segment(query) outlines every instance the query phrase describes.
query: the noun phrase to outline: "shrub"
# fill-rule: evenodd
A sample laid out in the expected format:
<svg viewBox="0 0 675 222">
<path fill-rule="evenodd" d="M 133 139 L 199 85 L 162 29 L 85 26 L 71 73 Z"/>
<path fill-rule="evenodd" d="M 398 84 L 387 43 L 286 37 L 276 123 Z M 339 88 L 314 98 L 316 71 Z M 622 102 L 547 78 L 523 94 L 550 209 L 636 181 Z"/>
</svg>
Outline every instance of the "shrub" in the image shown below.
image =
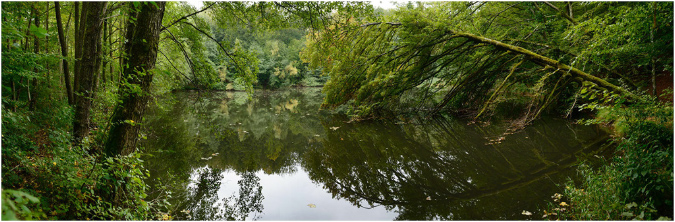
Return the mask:
<svg viewBox="0 0 675 222">
<path fill-rule="evenodd" d="M 594 106 L 599 112 L 597 119 L 584 121 L 588 123 L 611 123 L 620 136 L 615 139 L 617 145 L 617 155 L 610 164 L 605 165 L 596 171 L 585 165 L 579 167 L 579 172 L 584 178 L 579 189 L 570 183 L 565 191 L 570 203 L 570 207 L 567 212 L 562 212 L 558 214 L 563 219 L 586 220 L 669 219 L 673 217 L 673 131 L 672 120 L 673 110 L 672 105 L 658 103 L 654 98 L 645 98 L 644 100 L 626 107 L 618 104 L 610 107 Z"/>
</svg>

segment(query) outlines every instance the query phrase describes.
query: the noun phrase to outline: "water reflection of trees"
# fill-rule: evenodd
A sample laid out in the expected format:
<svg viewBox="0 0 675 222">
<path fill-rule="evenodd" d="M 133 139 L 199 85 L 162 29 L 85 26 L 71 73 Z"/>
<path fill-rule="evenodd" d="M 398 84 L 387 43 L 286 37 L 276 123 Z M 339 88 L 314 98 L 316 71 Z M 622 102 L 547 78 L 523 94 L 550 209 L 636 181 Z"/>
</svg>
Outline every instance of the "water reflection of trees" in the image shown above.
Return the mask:
<svg viewBox="0 0 675 222">
<path fill-rule="evenodd" d="M 564 171 L 580 157 L 584 158 L 598 149 L 599 144 L 591 138 L 598 138 L 601 133 L 589 128 L 577 133 L 562 122 L 550 122 L 532 126 L 523 132 L 507 136 L 500 144 L 486 145 L 492 137 L 500 137 L 505 128 L 498 126 L 481 127 L 448 120 L 438 120 L 432 123 L 396 125 L 392 123 L 359 123 L 358 127 L 337 121 L 327 121 L 321 122 L 329 133 L 321 146 L 308 150 L 304 155 L 303 164 L 312 179 L 324 185 L 334 196 L 345 199 L 360 207 L 372 207 L 381 205 L 390 210 L 399 211 L 397 219 L 410 220 L 455 219 L 496 219 L 517 218 L 522 210 L 535 210 L 534 206 L 519 204 L 529 198 L 540 198 L 541 204 L 556 186 L 551 180 L 564 181 L 557 172 Z M 341 126 L 336 130 L 328 130 L 335 126 Z"/>
<path fill-rule="evenodd" d="M 263 209 L 262 201 L 264 198 L 262 194 L 262 188 L 259 182 L 260 179 L 253 173 L 241 173 L 241 178 L 237 183 L 239 187 L 238 195 L 234 195 L 220 199 L 217 191 L 221 188 L 223 176 L 221 170 L 205 167 L 196 171 L 196 176 L 195 183 L 187 188 L 187 192 L 180 193 L 174 198 L 182 201 L 175 201 L 176 205 L 172 211 L 176 214 L 176 219 L 183 220 L 189 219 L 196 220 L 244 220 L 248 218 L 257 218 Z"/>
<path fill-rule="evenodd" d="M 382 205 L 399 213 L 398 219 L 529 219 L 519 214 L 524 210 L 534 211 L 543 208 L 530 203 L 544 203 L 557 188 L 555 183 L 564 183 L 568 174 L 560 173 L 578 160 L 594 153 L 598 147 L 593 140 L 600 137 L 601 133 L 592 128 L 584 128 L 559 121 L 540 122 L 519 133 L 502 137 L 505 127 L 497 125 L 487 126 L 467 126 L 465 122 L 439 119 L 421 124 L 400 124 L 392 122 L 370 122 L 348 123 L 346 119 L 328 115 L 319 115 L 320 96 L 319 91 L 259 92 L 247 103 L 245 93 L 222 92 L 199 96 L 195 93 L 177 93 L 158 102 L 162 108 L 156 108 L 146 121 L 147 153 L 152 154 L 146 158 L 152 177 L 171 185 L 174 196 L 173 203 L 183 203 L 172 212 L 190 210 L 190 214 L 178 214 L 179 219 L 224 219 L 241 219 L 253 216 L 262 209 L 262 194 L 254 172 L 262 171 L 268 174 L 294 173 L 299 162 L 314 181 L 321 184 L 336 197 L 345 199 L 357 206 L 370 207 Z M 216 196 L 225 170 L 233 170 L 241 176 L 239 195 L 225 198 Z"/>
<path fill-rule="evenodd" d="M 205 94 L 189 93 L 178 93 L 167 96 L 159 100 L 146 121 L 144 132 L 148 139 L 142 144 L 147 147 L 146 154 L 147 166 L 151 173 L 150 185 L 152 190 L 170 189 L 174 195 L 172 203 L 178 203 L 171 211 L 178 215 L 180 219 L 245 219 L 248 214 L 258 212 L 262 209 L 262 190 L 243 188 L 259 186 L 257 176 L 253 173 L 261 170 L 268 174 L 294 173 L 299 154 L 309 147 L 320 144 L 317 132 L 323 130 L 317 115 L 322 96 L 315 90 L 302 90 L 304 91 L 259 92 L 249 102 L 245 93 L 226 92 Z M 223 199 L 216 196 L 223 170 L 233 170 L 242 176 L 239 186 L 239 197 L 230 197 Z M 192 180 L 189 172 L 193 172 Z M 161 187 L 160 183 L 168 186 Z"/>
</svg>

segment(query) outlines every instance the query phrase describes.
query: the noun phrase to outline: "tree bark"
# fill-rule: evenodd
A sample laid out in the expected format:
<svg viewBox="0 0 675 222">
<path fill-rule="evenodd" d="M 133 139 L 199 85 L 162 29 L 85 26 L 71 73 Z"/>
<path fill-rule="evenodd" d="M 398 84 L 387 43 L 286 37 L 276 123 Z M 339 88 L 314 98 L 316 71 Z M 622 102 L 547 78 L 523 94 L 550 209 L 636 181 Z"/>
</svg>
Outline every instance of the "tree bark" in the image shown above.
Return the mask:
<svg viewBox="0 0 675 222">
<path fill-rule="evenodd" d="M 60 7 L 60 3 L 57 1 L 55 1 L 55 12 L 57 21 L 57 25 L 59 40 L 61 47 L 61 52 L 64 59 L 62 60 L 63 64 L 63 72 L 65 83 L 67 97 L 69 105 L 74 105 L 72 89 L 70 83 L 70 76 L 69 71 L 68 62 L 65 58 L 68 56 L 67 43 L 65 37 L 61 16 Z"/>
<path fill-rule="evenodd" d="M 114 24 L 115 20 L 112 20 L 109 24 L 110 27 L 108 28 L 109 34 L 108 44 L 110 48 L 109 52 L 108 50 L 109 62 L 109 81 L 112 83 L 114 83 L 114 69 L 113 50 L 113 43 L 112 38 L 113 40 L 113 36 L 112 34 L 114 33 L 112 29 L 114 26 Z"/>
<path fill-rule="evenodd" d="M 102 17 L 104 16 L 107 2 L 84 2 L 82 6 L 84 22 L 81 19 L 80 23 L 83 35 L 81 48 L 82 52 L 82 58 L 80 72 L 79 86 L 75 94 L 76 101 L 74 125 L 74 140 L 75 144 L 79 144 L 89 133 L 90 121 L 90 111 L 96 87 L 96 75 L 100 67 L 100 59 L 98 59 L 101 36 Z"/>
<path fill-rule="evenodd" d="M 106 19 L 105 21 L 104 19 L 103 32 L 103 40 L 106 44 L 106 48 L 105 49 L 104 48 L 102 53 L 107 56 L 107 51 L 112 46 L 108 45 L 108 43 L 109 37 L 110 39 L 108 24 L 108 19 Z M 103 87 L 105 87 L 106 77 L 106 72 L 108 63 L 108 59 L 102 61 L 101 76 L 101 83 L 103 83 Z"/>
<path fill-rule="evenodd" d="M 652 48 L 652 55 L 654 55 L 654 33 L 657 27 L 656 24 L 656 2 L 652 2 L 652 11 L 653 25 L 651 29 L 650 30 L 650 41 Z M 652 91 L 652 95 L 657 97 L 656 92 L 656 63 L 655 56 L 652 56 L 651 61 L 652 67 L 651 71 Z"/>
<path fill-rule="evenodd" d="M 123 76 L 129 83 L 120 86 L 122 98 L 122 102 L 117 105 L 113 114 L 111 127 L 106 144 L 106 153 L 108 156 L 121 155 L 126 155 L 135 151 L 140 125 L 149 97 L 149 91 L 153 75 L 152 70 L 155 66 L 158 48 L 160 30 L 166 2 L 156 2 L 153 4 L 147 2 L 142 5 L 140 10 L 135 19 L 136 22 L 131 25 L 127 31 L 128 42 L 126 50 L 128 52 L 125 66 Z M 139 93 L 133 92 L 129 85 L 139 86 L 143 91 Z"/>
<path fill-rule="evenodd" d="M 27 88 L 28 86 L 29 104 L 29 110 L 32 110 L 31 111 L 35 109 L 36 101 L 38 92 L 36 91 L 38 82 L 38 78 L 33 79 L 32 83 L 33 91 L 31 96 L 31 89 L 30 91 L 31 85 L 30 78 L 28 78 L 28 83 Z M 34 4 L 31 9 L 32 9 L 34 18 L 34 23 L 35 27 L 39 28 L 40 26 L 40 19 L 38 9 L 37 9 L 35 4 Z M 36 55 L 40 53 L 40 41 L 38 37 L 39 36 L 34 36 L 33 43 L 33 51 Z M 40 72 L 35 67 L 34 72 L 36 73 Z"/>
<path fill-rule="evenodd" d="M 74 24 L 74 56 L 75 62 L 74 60 L 73 91 L 76 92 L 79 90 L 79 75 L 80 71 L 81 47 L 80 29 L 81 16 L 80 15 L 80 2 L 76 1 L 74 4 L 75 11 Z M 77 103 L 77 98 L 74 94 L 73 98 L 75 103 Z"/>
</svg>

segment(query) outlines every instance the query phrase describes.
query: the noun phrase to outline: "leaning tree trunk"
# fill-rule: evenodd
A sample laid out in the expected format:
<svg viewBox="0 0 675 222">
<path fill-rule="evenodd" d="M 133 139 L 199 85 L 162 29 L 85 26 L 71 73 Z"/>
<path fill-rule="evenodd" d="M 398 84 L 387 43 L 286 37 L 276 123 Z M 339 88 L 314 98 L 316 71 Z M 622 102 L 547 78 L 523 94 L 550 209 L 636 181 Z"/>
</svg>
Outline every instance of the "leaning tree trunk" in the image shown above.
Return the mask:
<svg viewBox="0 0 675 222">
<path fill-rule="evenodd" d="M 126 50 L 128 53 L 124 70 L 123 77 L 128 83 L 120 85 L 120 93 L 122 96 L 122 102 L 117 104 L 112 119 L 112 125 L 108 135 L 105 149 L 107 156 L 122 155 L 126 155 L 135 151 L 140 125 L 149 97 L 149 90 L 153 75 L 152 70 L 155 66 L 158 48 L 160 30 L 166 2 L 158 2 L 152 3 L 145 2 L 142 6 L 136 17 L 135 21 L 127 30 L 128 43 Z M 143 92 L 134 92 L 130 86 L 138 86 Z"/>
<path fill-rule="evenodd" d="M 79 80 L 75 95 L 75 117 L 73 127 L 75 144 L 79 144 L 88 134 L 90 125 L 90 110 L 92 105 L 92 101 L 96 87 L 95 80 L 96 74 L 100 67 L 99 59 L 97 58 L 101 40 L 102 20 L 106 10 L 107 2 L 84 2 L 82 5 L 82 11 L 87 14 L 83 16 L 85 24 L 83 25 L 81 20 L 81 26 L 85 30 L 80 30 L 83 35 L 81 49 L 82 49 L 81 60 L 79 70 Z"/>
<path fill-rule="evenodd" d="M 537 64 L 544 66 L 550 66 L 569 73 L 572 77 L 581 79 L 581 80 L 590 82 L 619 94 L 633 100 L 639 100 L 639 98 L 634 94 L 620 87 L 568 65 L 561 63 L 558 61 L 535 53 L 529 50 L 516 46 L 503 43 L 498 41 L 475 35 L 467 33 L 452 33 L 456 36 L 463 37 L 475 42 L 492 45 L 502 50 L 510 51 L 519 54 L 525 55 L 527 59 Z"/>
<path fill-rule="evenodd" d="M 55 12 L 57 21 L 58 35 L 61 48 L 62 56 L 64 57 L 63 62 L 63 71 L 68 102 L 70 105 L 74 105 L 72 89 L 70 83 L 70 78 L 68 62 L 66 59 L 68 55 L 67 44 L 65 37 L 60 10 L 60 4 L 57 0 L 55 3 Z"/>
</svg>

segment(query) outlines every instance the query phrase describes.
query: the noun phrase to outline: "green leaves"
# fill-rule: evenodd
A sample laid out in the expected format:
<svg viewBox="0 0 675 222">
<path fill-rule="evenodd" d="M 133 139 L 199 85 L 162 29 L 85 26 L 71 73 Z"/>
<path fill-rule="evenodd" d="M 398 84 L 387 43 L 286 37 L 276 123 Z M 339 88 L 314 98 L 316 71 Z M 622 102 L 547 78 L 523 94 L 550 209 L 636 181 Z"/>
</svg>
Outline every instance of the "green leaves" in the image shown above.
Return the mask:
<svg viewBox="0 0 675 222">
<path fill-rule="evenodd" d="M 18 190 L 14 190 L 2 189 L 2 220 L 35 220 L 39 218 L 39 216 L 44 215 L 44 214 L 37 212 L 32 211 L 27 207 L 29 206 L 40 203 L 39 199 L 27 193 Z"/>
<path fill-rule="evenodd" d="M 30 33 L 31 33 L 37 37 L 39 38 L 43 38 L 47 36 L 49 36 L 48 31 L 43 28 L 39 27 L 34 26 L 36 25 L 31 25 L 29 31 L 30 29 Z"/>
</svg>

